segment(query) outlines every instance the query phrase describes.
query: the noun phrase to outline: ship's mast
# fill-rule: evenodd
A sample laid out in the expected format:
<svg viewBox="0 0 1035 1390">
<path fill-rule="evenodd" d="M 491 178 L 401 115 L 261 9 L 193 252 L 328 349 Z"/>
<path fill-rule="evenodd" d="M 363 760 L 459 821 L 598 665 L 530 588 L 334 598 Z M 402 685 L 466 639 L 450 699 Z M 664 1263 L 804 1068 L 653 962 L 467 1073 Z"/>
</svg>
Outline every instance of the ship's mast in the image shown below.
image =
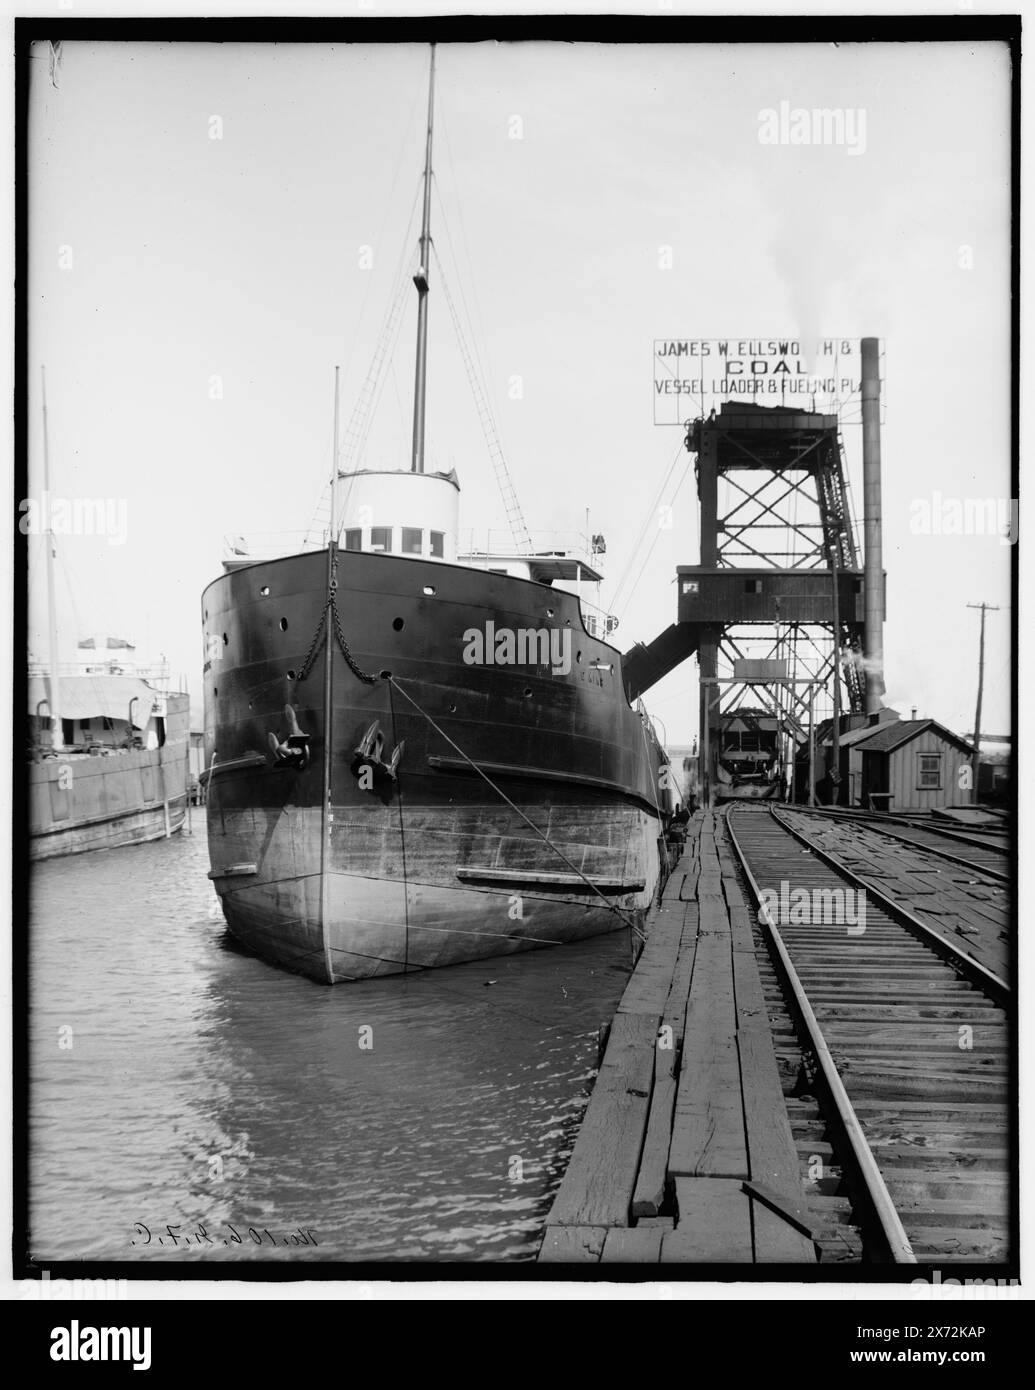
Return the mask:
<svg viewBox="0 0 1035 1390">
<path fill-rule="evenodd" d="M 54 538 L 51 521 L 49 449 L 45 375 L 45 367 L 41 366 L 42 416 L 43 430 L 43 503 L 46 513 L 46 522 L 43 534 L 46 551 L 46 571 L 48 626 L 48 650 L 47 701 L 50 714 L 52 745 L 56 751 L 63 747 L 59 684 L 55 583 L 54 576 Z"/>
<path fill-rule="evenodd" d="M 427 350 L 427 301 L 429 288 L 431 188 L 435 47 L 432 43 L 430 64 L 426 148 L 423 191 L 423 212 L 418 272 L 413 278 L 418 291 L 418 312 L 413 433 L 413 445 L 411 471 L 422 473 L 424 468 Z"/>
</svg>

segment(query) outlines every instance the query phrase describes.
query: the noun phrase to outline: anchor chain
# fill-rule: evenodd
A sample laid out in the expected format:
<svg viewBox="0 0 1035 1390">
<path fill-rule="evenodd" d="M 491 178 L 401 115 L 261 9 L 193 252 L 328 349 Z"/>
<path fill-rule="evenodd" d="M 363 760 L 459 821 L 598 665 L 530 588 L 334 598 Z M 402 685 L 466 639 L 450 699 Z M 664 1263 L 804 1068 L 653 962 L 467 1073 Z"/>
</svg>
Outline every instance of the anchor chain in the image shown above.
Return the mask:
<svg viewBox="0 0 1035 1390">
<path fill-rule="evenodd" d="M 372 685 L 378 680 L 376 676 L 361 669 L 353 658 L 344 633 L 336 604 L 337 578 L 337 556 L 335 555 L 332 565 L 332 574 L 329 582 L 327 599 L 304 662 L 297 678 L 299 683 L 305 680 L 309 675 L 317 653 L 322 645 L 320 639 L 325 633 L 328 611 L 332 617 L 335 637 L 342 655 L 353 674 L 363 683 Z"/>
</svg>

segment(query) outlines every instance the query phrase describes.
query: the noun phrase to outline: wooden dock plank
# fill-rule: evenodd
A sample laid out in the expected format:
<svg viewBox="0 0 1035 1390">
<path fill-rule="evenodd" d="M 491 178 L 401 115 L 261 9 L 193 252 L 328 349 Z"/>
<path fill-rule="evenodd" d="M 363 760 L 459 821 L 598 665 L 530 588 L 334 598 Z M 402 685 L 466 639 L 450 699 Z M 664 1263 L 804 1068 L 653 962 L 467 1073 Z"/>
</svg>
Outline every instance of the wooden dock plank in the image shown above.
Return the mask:
<svg viewBox="0 0 1035 1390">
<path fill-rule="evenodd" d="M 655 1263 L 814 1263 L 817 1255 L 801 1214 L 808 1212 L 770 1031 L 767 1008 L 756 961 L 750 909 L 735 875 L 735 864 L 719 823 L 707 812 L 686 844 L 660 903 L 651 914 L 643 951 L 618 1007 L 600 1072 L 567 1170 L 550 1214 L 539 1259 L 550 1262 Z M 676 1221 L 658 1214 L 673 1191 L 678 1211 Z"/>
<path fill-rule="evenodd" d="M 606 1228 L 581 1226 L 547 1226 L 537 1260 L 544 1263 L 594 1263 L 599 1261 L 607 1233 Z"/>
<path fill-rule="evenodd" d="M 547 1221 L 551 1225 L 588 1226 L 627 1226 L 648 1116 L 660 1015 L 629 1013 L 616 1015 L 603 1062 L 573 1152 Z"/>
<path fill-rule="evenodd" d="M 697 947 L 699 916 L 697 903 L 687 903 L 680 947 L 661 1023 L 662 1033 L 656 1054 L 654 1086 L 646 1134 L 632 1205 L 633 1216 L 656 1215 L 664 1201 L 680 1058 L 684 1040 L 685 1019 Z M 670 1051 L 661 1045 L 667 1040 L 666 1029 L 671 1029 L 673 1047 Z"/>
<path fill-rule="evenodd" d="M 664 1201 L 674 1108 L 677 1091 L 676 1051 L 666 1052 L 659 1048 L 656 1050 L 654 1084 L 645 1138 L 631 1205 L 633 1217 L 653 1216 L 658 1214 Z"/>
<path fill-rule="evenodd" d="M 677 1178 L 676 1185 L 679 1214 L 675 1230 L 665 1235 L 662 1242 L 661 1262 L 706 1263 L 751 1263 L 753 1259 L 750 1200 L 738 1180 L 712 1178 Z"/>
<path fill-rule="evenodd" d="M 733 969 L 737 1028 L 743 1028 L 758 1023 L 768 1030 L 768 1012 L 753 951 L 733 951 Z"/>
<path fill-rule="evenodd" d="M 739 1059 L 734 1037 L 714 1034 L 707 1019 L 702 1015 L 695 1026 L 688 1025 L 685 1037 L 683 1062 L 678 1084 L 668 1165 L 670 1176 L 748 1177 L 749 1173 L 741 1103 Z"/>
<path fill-rule="evenodd" d="M 739 886 L 728 873 L 723 877 L 733 936 L 733 972 L 742 1096 L 750 1178 L 773 1192 L 778 1204 L 791 1211 L 801 1210 L 804 1200 L 799 1161 L 783 1094 L 766 1005 L 747 916 L 747 905 Z M 815 1246 L 783 1217 L 755 1200 L 751 1201 L 756 1262 L 816 1263 Z"/>
<path fill-rule="evenodd" d="M 671 904 L 663 906 L 653 914 L 648 937 L 618 1006 L 617 1013 L 647 1013 L 660 1017 L 667 999 L 680 947 L 684 920 L 687 905 L 677 900 Z"/>
<path fill-rule="evenodd" d="M 607 1234 L 600 1259 L 602 1263 L 659 1263 L 661 1247 L 665 1232 L 657 1228 L 636 1227 L 624 1229 L 612 1229 Z"/>
<path fill-rule="evenodd" d="M 699 935 L 685 1028 L 683 1054 L 678 1084 L 669 1161 L 669 1175 L 688 1176 L 749 1177 L 742 1115 L 739 1058 L 736 1049 L 732 957 L 727 919 L 723 933 L 719 917 L 706 903 L 702 903 Z"/>
<path fill-rule="evenodd" d="M 686 1014 L 696 956 L 700 917 L 698 903 L 686 903 L 679 950 L 662 1016 L 662 1025 L 673 1027 L 677 1050 L 682 1047 Z"/>
<path fill-rule="evenodd" d="M 668 1166 L 670 1176 L 749 1177 L 740 1090 L 740 1071 L 735 1039 L 735 1014 L 730 927 L 722 895 L 699 896 L 699 932 L 684 1034 L 683 1056 L 678 1082 Z M 702 836 L 702 851 L 708 846 Z"/>
<path fill-rule="evenodd" d="M 802 1191 L 800 1168 L 783 1094 L 771 1033 L 765 1018 L 763 1001 L 762 1016 L 751 1021 L 746 1019 L 737 1034 L 750 1176 L 759 1182 L 800 1199 Z"/>
<path fill-rule="evenodd" d="M 751 1198 L 754 1263 L 816 1264 L 817 1260 L 815 1244 L 759 1200 Z"/>
</svg>

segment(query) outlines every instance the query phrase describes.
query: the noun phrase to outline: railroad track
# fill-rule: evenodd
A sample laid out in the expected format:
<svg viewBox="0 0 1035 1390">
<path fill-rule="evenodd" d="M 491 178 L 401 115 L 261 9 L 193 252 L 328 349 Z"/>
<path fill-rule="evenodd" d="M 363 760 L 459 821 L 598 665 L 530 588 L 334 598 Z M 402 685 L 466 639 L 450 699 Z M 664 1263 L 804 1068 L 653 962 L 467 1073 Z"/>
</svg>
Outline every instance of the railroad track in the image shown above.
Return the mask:
<svg viewBox="0 0 1035 1390">
<path fill-rule="evenodd" d="M 794 806 L 796 811 L 834 819 L 861 822 L 893 839 L 920 847 L 928 852 L 974 872 L 980 873 L 999 883 L 1010 882 L 1009 861 L 1009 840 L 998 830 L 988 832 L 988 838 L 981 838 L 915 821 L 842 808 Z M 947 847 L 953 843 L 964 848 L 953 850 Z"/>
<path fill-rule="evenodd" d="M 871 890 L 845 868 L 829 865 L 783 822 L 779 808 L 738 808 L 727 813 L 727 830 L 756 906 L 765 902 L 768 910 L 759 914 L 767 946 L 823 1103 L 824 1134 L 814 1135 L 805 1186 L 823 1200 L 848 1198 L 862 1237 L 862 1258 L 875 1261 L 1001 1263 L 1011 1256 L 1010 1165 L 1010 1040 L 1007 984 L 895 904 L 878 902 Z"/>
</svg>

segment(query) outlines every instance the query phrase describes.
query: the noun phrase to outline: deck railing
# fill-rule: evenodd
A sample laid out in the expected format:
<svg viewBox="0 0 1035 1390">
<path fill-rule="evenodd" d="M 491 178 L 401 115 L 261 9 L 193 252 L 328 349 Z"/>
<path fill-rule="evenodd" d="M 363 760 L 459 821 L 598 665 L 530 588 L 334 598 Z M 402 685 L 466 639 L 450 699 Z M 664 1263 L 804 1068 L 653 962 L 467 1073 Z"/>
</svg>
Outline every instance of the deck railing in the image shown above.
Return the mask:
<svg viewBox="0 0 1035 1390">
<path fill-rule="evenodd" d="M 562 554 L 598 569 L 604 550 L 594 545 L 592 537 L 574 530 L 562 531 L 530 531 L 530 549 L 519 551 L 510 530 L 463 528 L 457 534 L 457 550 L 459 555 L 474 557 L 501 556 L 549 556 Z"/>
<path fill-rule="evenodd" d="M 172 679 L 168 663 L 153 665 L 139 665 L 130 660 L 121 661 L 114 657 L 103 661 L 93 660 L 87 663 L 58 663 L 54 668 L 48 663 L 32 660 L 28 662 L 27 674 L 31 677 L 45 678 L 55 673 L 58 678 L 124 676 L 138 678 L 158 687 Z M 181 691 L 173 692 L 166 690 L 165 693 L 187 693 Z"/>
</svg>

